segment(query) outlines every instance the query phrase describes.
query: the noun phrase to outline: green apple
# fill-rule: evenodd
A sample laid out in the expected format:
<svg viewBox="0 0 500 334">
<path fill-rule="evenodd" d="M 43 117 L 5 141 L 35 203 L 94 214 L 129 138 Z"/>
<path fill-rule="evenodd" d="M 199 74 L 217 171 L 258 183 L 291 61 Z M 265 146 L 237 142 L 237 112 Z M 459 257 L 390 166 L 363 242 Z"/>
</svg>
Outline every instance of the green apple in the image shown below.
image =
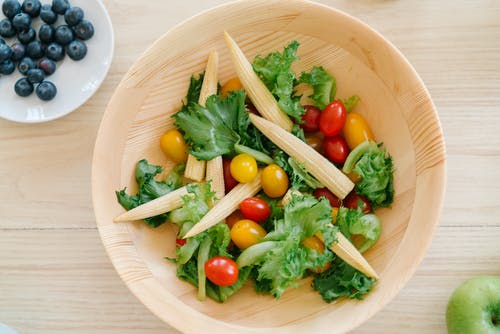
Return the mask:
<svg viewBox="0 0 500 334">
<path fill-rule="evenodd" d="M 446 314 L 447 326 L 449 334 L 500 334 L 500 277 L 490 276 L 479 276 L 468 280 L 460 285 L 454 292 L 449 301 Z"/>
</svg>

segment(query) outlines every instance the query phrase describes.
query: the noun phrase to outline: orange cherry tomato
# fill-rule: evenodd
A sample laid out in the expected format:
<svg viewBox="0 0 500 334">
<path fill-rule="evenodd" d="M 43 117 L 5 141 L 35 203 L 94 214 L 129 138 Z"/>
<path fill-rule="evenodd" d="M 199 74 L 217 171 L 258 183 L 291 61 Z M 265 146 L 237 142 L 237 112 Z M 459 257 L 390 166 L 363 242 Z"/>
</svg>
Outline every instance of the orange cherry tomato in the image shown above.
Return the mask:
<svg viewBox="0 0 500 334">
<path fill-rule="evenodd" d="M 257 223 L 251 220 L 245 219 L 239 221 L 235 224 L 233 226 L 230 231 L 231 239 L 234 243 L 239 249 L 245 249 L 259 242 L 267 233 L 263 227 Z"/>
<path fill-rule="evenodd" d="M 171 129 L 164 134 L 160 139 L 160 146 L 163 152 L 171 159 L 176 163 L 181 163 L 187 161 L 188 153 L 187 154 L 188 148 L 181 133 L 176 129 Z"/>
<path fill-rule="evenodd" d="M 352 150 L 361 143 L 367 140 L 374 140 L 374 136 L 371 129 L 369 125 L 362 115 L 355 112 L 349 112 L 346 117 L 346 120 L 343 131 L 344 137 L 348 145 L 350 150 Z"/>
<path fill-rule="evenodd" d="M 263 169 L 261 179 L 262 177 L 262 186 L 263 190 L 268 197 L 275 198 L 280 197 L 284 195 L 288 189 L 289 183 L 288 175 L 286 173 L 281 167 L 275 164 L 271 164 Z"/>
<path fill-rule="evenodd" d="M 221 88 L 221 93 L 223 97 L 227 97 L 231 91 L 235 92 L 243 88 L 241 81 L 236 77 L 229 79 Z"/>
</svg>

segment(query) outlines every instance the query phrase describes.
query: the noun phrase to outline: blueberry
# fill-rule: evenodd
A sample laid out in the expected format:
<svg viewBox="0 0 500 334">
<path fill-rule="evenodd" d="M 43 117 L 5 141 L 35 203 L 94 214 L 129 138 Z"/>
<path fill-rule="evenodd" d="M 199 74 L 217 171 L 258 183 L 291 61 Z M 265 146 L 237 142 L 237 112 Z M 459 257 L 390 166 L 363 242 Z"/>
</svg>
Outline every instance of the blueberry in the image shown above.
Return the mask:
<svg viewBox="0 0 500 334">
<path fill-rule="evenodd" d="M 26 77 L 32 84 L 39 83 L 43 81 L 45 77 L 45 74 L 43 70 L 39 69 L 30 69 L 27 73 Z"/>
<path fill-rule="evenodd" d="M 53 24 L 57 21 L 57 17 L 58 15 L 52 10 L 52 6 L 49 4 L 45 4 L 41 6 L 40 17 L 42 20 L 44 22 L 48 24 Z"/>
<path fill-rule="evenodd" d="M 78 61 L 82 59 L 86 56 L 87 52 L 87 47 L 84 42 L 77 40 L 76 40 L 72 42 L 66 47 L 66 52 L 69 57 L 73 60 Z"/>
<path fill-rule="evenodd" d="M 55 30 L 54 27 L 48 24 L 43 24 L 42 26 L 41 24 L 38 34 L 38 36 L 41 42 L 46 43 L 51 43 L 54 39 Z"/>
<path fill-rule="evenodd" d="M 7 18 L 11 19 L 16 15 L 21 12 L 21 6 L 17 0 L 4 0 L 2 4 L 2 11 Z"/>
<path fill-rule="evenodd" d="M 57 89 L 55 85 L 51 82 L 47 81 L 42 81 L 36 88 L 36 93 L 39 98 L 44 101 L 48 101 L 53 99 L 56 95 L 57 93 Z"/>
<path fill-rule="evenodd" d="M 1 36 L 5 38 L 10 38 L 14 36 L 15 36 L 16 32 L 11 21 L 7 18 L 0 21 L 0 36 Z"/>
<path fill-rule="evenodd" d="M 92 24 L 92 23 L 87 20 L 83 19 L 80 23 L 73 27 L 74 32 L 77 38 L 81 39 L 82 40 L 87 40 L 91 38 L 94 34 L 94 28 Z"/>
<path fill-rule="evenodd" d="M 52 3 L 52 9 L 55 13 L 59 14 L 64 15 L 66 11 L 70 6 L 68 0 L 53 0 Z"/>
<path fill-rule="evenodd" d="M 34 89 L 33 85 L 29 82 L 27 78 L 21 78 L 15 83 L 14 88 L 15 92 L 18 96 L 25 97 L 29 96 L 33 93 Z"/>
<path fill-rule="evenodd" d="M 26 55 L 31 58 L 36 59 L 40 58 L 44 56 L 44 52 L 41 41 L 36 40 L 31 42 L 26 46 Z"/>
<path fill-rule="evenodd" d="M 69 26 L 65 25 L 60 25 L 62 26 L 58 26 L 55 30 L 54 41 L 63 46 L 67 45 L 68 44 L 72 41 L 74 40 L 74 34 L 72 30 Z"/>
<path fill-rule="evenodd" d="M 24 13 L 20 13 L 16 15 L 15 15 L 13 19 L 12 20 L 12 24 L 14 28 L 18 31 L 24 31 L 29 29 L 32 22 L 31 18 L 28 14 Z"/>
<path fill-rule="evenodd" d="M 66 22 L 69 26 L 74 26 L 81 22 L 84 16 L 84 14 L 83 10 L 79 7 L 74 6 L 76 7 L 72 7 L 67 10 L 64 16 L 64 18 Z"/>
<path fill-rule="evenodd" d="M 2 62 L 6 60 L 11 58 L 12 53 L 12 49 L 6 44 L 0 44 L 0 62 Z"/>
<path fill-rule="evenodd" d="M 25 46 L 22 44 L 17 42 L 13 44 L 12 43 L 11 48 L 12 52 L 11 59 L 15 61 L 19 61 L 20 60 L 25 56 L 26 50 Z"/>
<path fill-rule="evenodd" d="M 46 48 L 45 52 L 47 57 L 48 58 L 54 61 L 59 61 L 63 59 L 65 54 L 64 52 L 64 48 L 60 45 L 56 43 L 50 43 Z"/>
<path fill-rule="evenodd" d="M 21 74 L 26 75 L 29 70 L 37 67 L 37 66 L 34 60 L 28 57 L 24 57 L 18 64 L 18 69 Z"/>
<path fill-rule="evenodd" d="M 9 59 L 2 62 L 0 64 L 0 74 L 8 75 L 14 72 L 15 68 L 15 66 L 14 62 L 10 59 Z"/>
<path fill-rule="evenodd" d="M 24 44 L 27 44 L 34 40 L 36 37 L 36 33 L 34 29 L 30 27 L 29 29 L 24 31 L 20 31 L 17 36 L 19 41 Z"/>
<path fill-rule="evenodd" d="M 38 17 L 40 13 L 41 9 L 41 4 L 39 0 L 24 0 L 23 4 L 22 5 L 22 10 L 25 14 L 26 13 L 32 17 Z"/>
<path fill-rule="evenodd" d="M 38 63 L 38 68 L 42 69 L 47 76 L 51 75 L 52 74 L 56 71 L 56 64 L 53 60 L 46 58 L 42 58 Z"/>
</svg>

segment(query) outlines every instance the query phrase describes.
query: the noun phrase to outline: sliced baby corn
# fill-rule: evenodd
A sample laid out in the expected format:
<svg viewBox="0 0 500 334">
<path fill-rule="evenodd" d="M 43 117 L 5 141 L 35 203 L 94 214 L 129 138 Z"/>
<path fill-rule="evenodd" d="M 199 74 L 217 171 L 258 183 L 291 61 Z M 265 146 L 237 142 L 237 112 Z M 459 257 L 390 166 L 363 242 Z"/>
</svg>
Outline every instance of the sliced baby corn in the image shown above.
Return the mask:
<svg viewBox="0 0 500 334">
<path fill-rule="evenodd" d="M 216 51 L 213 51 L 210 55 L 200 96 L 200 104 L 205 104 L 206 100 L 209 96 L 217 93 L 218 74 L 218 55 Z M 217 198 L 220 199 L 225 196 L 225 191 L 223 171 L 222 157 L 219 156 L 207 162 L 206 167 L 206 180 L 211 182 L 211 188 L 215 193 Z M 205 85 L 205 80 L 209 80 L 210 84 Z M 211 79 L 207 79 L 207 75 L 211 75 Z"/>
<path fill-rule="evenodd" d="M 251 197 L 258 193 L 262 187 L 261 182 L 261 172 L 259 172 L 253 181 L 246 183 L 240 183 L 227 194 L 219 201 L 215 205 L 192 229 L 187 232 L 184 238 L 188 238 L 196 235 L 215 225 L 226 218 L 238 208 L 241 202 L 246 198 Z"/>
<path fill-rule="evenodd" d="M 347 263 L 356 269 L 368 276 L 374 278 L 379 279 L 378 275 L 375 271 L 362 255 L 356 248 L 341 232 L 337 232 L 336 235 L 338 242 L 330 245 L 329 248 L 338 256 Z M 315 235 L 323 242 L 325 241 L 319 233 Z"/>
<path fill-rule="evenodd" d="M 212 191 L 214 191 L 216 196 L 219 200 L 223 198 L 225 194 L 225 188 L 223 170 L 223 160 L 221 156 L 219 156 L 207 162 L 206 175 L 206 180 L 211 182 L 211 187 Z"/>
<path fill-rule="evenodd" d="M 168 212 L 169 212 L 182 206 L 183 204 L 182 196 L 187 195 L 187 186 L 184 186 L 165 195 L 148 202 L 126 212 L 115 218 L 113 222 L 119 222 L 139 220 L 151 217 Z"/>
<path fill-rule="evenodd" d="M 218 55 L 216 51 L 211 51 L 209 55 L 205 72 L 204 78 L 201 89 L 199 100 L 199 104 L 205 105 L 206 99 L 210 96 L 217 93 L 218 82 L 218 78 L 217 74 L 218 70 Z M 201 160 L 196 159 L 195 157 L 190 154 L 187 161 L 184 175 L 188 178 L 198 182 L 202 181 L 205 175 L 206 162 Z"/>
<path fill-rule="evenodd" d="M 356 269 L 368 276 L 378 279 L 378 275 L 375 271 L 362 255 L 356 248 L 341 232 L 336 232 L 337 243 L 330 244 L 329 248 L 338 256 L 347 263 Z M 301 195 L 300 191 L 293 189 L 289 189 L 285 195 L 282 200 L 282 204 L 284 205 L 288 204 L 294 195 L 297 196 Z M 323 242 L 325 241 L 319 232 L 315 235 Z"/>
<path fill-rule="evenodd" d="M 275 124 L 263 118 L 249 113 L 250 120 L 263 134 L 284 151 L 300 163 L 303 163 L 306 169 L 319 181 L 337 196 L 341 199 L 345 198 L 354 187 L 354 183 L 329 161 L 316 151 L 304 142 L 292 134 L 284 130 Z"/>
<path fill-rule="evenodd" d="M 279 108 L 277 101 L 258 76 L 254 71 L 252 66 L 236 43 L 226 31 L 224 35 L 237 75 L 242 83 L 249 97 L 259 112 L 267 119 L 288 131 L 292 130 L 293 124 L 289 117 Z"/>
</svg>

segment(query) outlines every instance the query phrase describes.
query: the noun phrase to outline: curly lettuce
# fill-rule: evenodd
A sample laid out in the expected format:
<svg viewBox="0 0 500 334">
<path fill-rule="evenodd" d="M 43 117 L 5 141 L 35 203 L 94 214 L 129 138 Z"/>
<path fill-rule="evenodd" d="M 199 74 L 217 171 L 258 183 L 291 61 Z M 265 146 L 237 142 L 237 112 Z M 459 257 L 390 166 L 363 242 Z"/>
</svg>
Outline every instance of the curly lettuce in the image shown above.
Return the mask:
<svg viewBox="0 0 500 334">
<path fill-rule="evenodd" d="M 329 303 L 341 297 L 345 297 L 353 299 L 362 299 L 364 295 L 370 292 L 375 284 L 376 280 L 365 275 L 343 261 L 339 257 L 335 257 L 329 269 L 322 273 L 315 275 L 312 285 L 314 289 L 318 291 L 324 300 Z"/>
<path fill-rule="evenodd" d="M 297 51 L 299 44 L 297 41 L 293 41 L 283 49 L 283 53 L 277 52 L 271 53 L 264 57 L 260 56 L 255 57 L 252 65 L 255 72 L 263 82 L 269 90 L 275 96 L 281 110 L 299 122 L 302 122 L 301 116 L 306 112 L 300 103 L 300 96 L 296 96 L 294 90 L 296 79 L 295 73 L 291 70 L 291 66 L 294 61 L 298 60 Z"/>
<path fill-rule="evenodd" d="M 138 192 L 134 195 L 128 195 L 126 192 L 126 188 L 115 192 L 119 203 L 127 210 L 130 210 L 145 203 L 162 196 L 182 186 L 182 176 L 184 172 L 185 164 L 178 164 L 167 176 L 164 181 L 158 181 L 155 179 L 164 169 L 160 166 L 149 164 L 147 160 L 143 159 L 137 163 L 135 171 L 135 177 L 138 184 Z M 145 222 L 152 227 L 157 227 L 165 223 L 168 216 L 167 214 L 163 214 L 144 219 Z"/>
<path fill-rule="evenodd" d="M 375 244 L 381 235 L 382 225 L 380 220 L 376 214 L 364 214 L 359 210 L 349 209 L 344 207 L 340 207 L 336 219 L 336 223 L 341 233 L 352 242 L 353 240 L 353 236 L 361 236 L 362 238 L 358 239 L 354 244 L 361 253 L 365 252 Z"/>
<path fill-rule="evenodd" d="M 387 207 L 391 205 L 394 197 L 393 176 L 394 168 L 392 158 L 381 146 L 372 141 L 367 141 L 357 146 L 348 156 L 342 170 L 346 173 L 354 172 L 361 177 L 360 182 L 356 183 L 355 188 L 356 192 L 366 197 L 370 202 L 374 208 L 379 207 Z"/>
<path fill-rule="evenodd" d="M 241 288 L 247 280 L 250 273 L 249 269 L 240 272 L 236 283 L 227 287 L 221 287 L 214 284 L 207 280 L 204 267 L 205 262 L 213 257 L 218 256 L 233 257 L 228 251 L 228 247 L 231 239 L 229 227 L 222 222 L 213 226 L 207 230 L 192 237 L 187 239 L 185 244 L 176 249 L 176 258 L 174 261 L 177 265 L 177 276 L 182 279 L 198 287 L 198 299 L 203 300 L 208 296 L 218 302 L 224 302 L 233 294 Z M 183 206 L 171 212 L 168 219 L 179 226 L 179 235 L 182 236 L 201 220 L 210 208 L 209 204 L 215 199 L 215 193 L 210 190 L 210 182 L 201 185 L 197 184 L 188 185 L 188 195 L 183 196 Z"/>
<path fill-rule="evenodd" d="M 256 289 L 263 292 L 267 292 L 278 298 L 284 293 L 286 289 L 297 284 L 297 280 L 306 276 L 313 270 L 319 267 L 323 267 L 332 259 L 333 255 L 326 246 L 323 253 L 305 247 L 302 243 L 305 239 L 313 236 L 320 232 L 325 240 L 325 244 L 330 244 L 337 241 L 335 234 L 338 230 L 335 226 L 331 225 L 331 206 L 326 199 L 319 200 L 309 195 L 294 196 L 289 203 L 285 206 L 282 219 L 275 219 L 274 229 L 266 235 L 261 243 L 252 246 L 243 251 L 237 262 L 244 267 L 249 266 L 254 266 L 252 273 L 256 282 Z"/>
<path fill-rule="evenodd" d="M 313 94 L 309 96 L 312 100 L 315 106 L 322 110 L 332 101 L 335 99 L 336 91 L 336 79 L 321 66 L 314 66 L 310 72 L 302 72 L 299 78 L 299 83 L 304 83 L 313 87 Z"/>
<path fill-rule="evenodd" d="M 209 160 L 222 155 L 233 155 L 237 153 L 246 153 L 252 155 L 259 161 L 269 164 L 273 161 L 266 153 L 265 147 L 270 145 L 269 141 L 251 124 L 245 104 L 246 94 L 242 90 L 231 92 L 226 98 L 219 95 L 213 95 L 208 98 L 204 107 L 197 103 L 192 103 L 175 114 L 175 126 L 184 133 L 184 138 L 190 147 L 190 153 L 200 160 Z"/>
</svg>

